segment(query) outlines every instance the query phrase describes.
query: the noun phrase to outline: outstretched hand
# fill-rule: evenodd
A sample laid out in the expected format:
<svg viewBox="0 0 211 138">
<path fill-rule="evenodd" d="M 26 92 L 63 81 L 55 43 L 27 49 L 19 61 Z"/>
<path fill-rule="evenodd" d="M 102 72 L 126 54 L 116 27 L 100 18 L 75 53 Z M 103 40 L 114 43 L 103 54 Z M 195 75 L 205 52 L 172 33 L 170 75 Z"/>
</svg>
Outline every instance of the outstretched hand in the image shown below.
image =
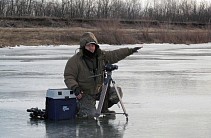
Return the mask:
<svg viewBox="0 0 211 138">
<path fill-rule="evenodd" d="M 132 51 L 133 53 L 138 52 L 139 49 L 143 48 L 143 46 L 139 47 L 136 47 L 132 49 Z"/>
</svg>

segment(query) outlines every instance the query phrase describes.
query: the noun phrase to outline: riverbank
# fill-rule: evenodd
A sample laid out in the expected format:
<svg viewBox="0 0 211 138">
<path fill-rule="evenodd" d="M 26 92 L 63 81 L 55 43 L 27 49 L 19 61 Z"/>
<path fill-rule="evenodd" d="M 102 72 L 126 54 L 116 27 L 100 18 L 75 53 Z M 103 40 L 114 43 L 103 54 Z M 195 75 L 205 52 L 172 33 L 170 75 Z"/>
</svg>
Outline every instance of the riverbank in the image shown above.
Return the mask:
<svg viewBox="0 0 211 138">
<path fill-rule="evenodd" d="M 168 23 L 153 21 L 133 21 L 111 20 L 61 20 L 56 20 L 49 18 L 44 18 L 33 20 L 34 19 L 29 20 L 28 18 L 20 20 L 16 19 L 9 18 L 5 18 L 0 20 L 0 47 L 9 46 L 24 45 L 28 46 L 49 45 L 72 45 L 79 44 L 80 36 L 85 32 L 89 31 L 94 33 L 101 44 L 111 44 L 115 45 L 128 44 L 155 43 L 164 43 L 187 44 L 206 43 L 211 42 L 211 29 L 210 25 L 203 24 L 183 23 Z"/>
</svg>

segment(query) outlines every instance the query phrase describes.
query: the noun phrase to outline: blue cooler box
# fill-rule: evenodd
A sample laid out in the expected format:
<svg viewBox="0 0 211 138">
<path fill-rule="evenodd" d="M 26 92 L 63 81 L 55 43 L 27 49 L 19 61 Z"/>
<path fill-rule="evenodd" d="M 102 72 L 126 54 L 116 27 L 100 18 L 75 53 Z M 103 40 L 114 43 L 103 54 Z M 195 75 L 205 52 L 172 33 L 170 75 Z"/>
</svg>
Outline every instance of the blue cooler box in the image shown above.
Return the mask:
<svg viewBox="0 0 211 138">
<path fill-rule="evenodd" d="M 51 120 L 62 120 L 75 118 L 76 112 L 76 98 L 72 90 L 65 88 L 61 89 L 49 89 L 47 90 L 46 99 L 46 118 L 50 119 Z"/>
</svg>

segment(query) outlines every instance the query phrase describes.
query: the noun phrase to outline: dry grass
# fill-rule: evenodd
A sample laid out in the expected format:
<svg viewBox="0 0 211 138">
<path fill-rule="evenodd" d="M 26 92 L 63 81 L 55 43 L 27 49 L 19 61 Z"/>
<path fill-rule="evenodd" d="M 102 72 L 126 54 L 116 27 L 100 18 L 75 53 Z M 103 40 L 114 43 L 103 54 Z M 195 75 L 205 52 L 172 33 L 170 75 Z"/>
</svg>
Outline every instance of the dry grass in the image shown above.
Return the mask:
<svg viewBox="0 0 211 138">
<path fill-rule="evenodd" d="M 101 36 L 99 37 L 98 38 L 99 42 L 109 44 L 121 45 L 122 44 L 130 44 L 139 43 L 132 37 L 134 36 L 128 35 L 127 29 L 122 29 L 121 24 L 120 26 L 119 20 L 107 20 L 105 21 L 97 22 L 96 25 L 99 29 L 97 36 Z"/>
<path fill-rule="evenodd" d="M 106 20 L 100 21 L 93 24 L 80 23 L 76 25 L 67 27 L 67 26 L 61 28 L 49 27 L 45 27 L 23 28 L 10 28 L 0 27 L 0 47 L 9 46 L 24 45 L 28 46 L 49 45 L 70 45 L 79 44 L 80 36 L 85 32 L 89 31 L 94 33 L 98 39 L 99 43 L 114 44 L 124 44 L 147 43 L 181 43 L 185 44 L 196 43 L 204 43 L 211 42 L 211 31 L 210 26 L 203 28 L 198 28 L 190 26 L 178 26 L 165 24 L 154 26 L 147 24 L 122 24 L 117 20 Z"/>
<path fill-rule="evenodd" d="M 82 33 L 86 31 L 92 31 L 92 30 L 80 28 L 79 27 L 71 28 L 58 28 L 46 27 L 44 28 L 0 28 L 0 41 L 2 46 L 7 46 L 24 45 L 28 46 L 47 45 L 67 45 L 78 44 L 78 42 Z"/>
</svg>

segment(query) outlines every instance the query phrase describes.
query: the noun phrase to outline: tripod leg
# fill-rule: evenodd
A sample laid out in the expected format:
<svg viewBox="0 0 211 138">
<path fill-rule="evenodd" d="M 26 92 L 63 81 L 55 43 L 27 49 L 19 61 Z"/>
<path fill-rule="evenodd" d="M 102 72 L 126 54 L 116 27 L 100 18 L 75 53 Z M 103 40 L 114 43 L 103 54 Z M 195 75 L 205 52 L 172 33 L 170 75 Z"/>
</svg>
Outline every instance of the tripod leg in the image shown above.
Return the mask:
<svg viewBox="0 0 211 138">
<path fill-rule="evenodd" d="M 118 96 L 121 106 L 125 115 L 128 121 L 128 113 L 127 115 L 126 110 L 124 106 L 121 98 L 118 90 L 116 85 L 114 81 L 112 81 L 114 87 Z"/>
<path fill-rule="evenodd" d="M 107 84 L 103 86 L 101 93 L 99 102 L 95 117 L 98 118 L 100 116 L 103 105 L 107 90 L 109 83 L 107 83 Z"/>
<path fill-rule="evenodd" d="M 109 105 L 108 101 L 110 88 L 110 85 L 108 85 L 107 88 L 106 93 L 103 104 L 102 108 L 101 113 L 104 111 L 108 111 L 108 103 Z"/>
</svg>

